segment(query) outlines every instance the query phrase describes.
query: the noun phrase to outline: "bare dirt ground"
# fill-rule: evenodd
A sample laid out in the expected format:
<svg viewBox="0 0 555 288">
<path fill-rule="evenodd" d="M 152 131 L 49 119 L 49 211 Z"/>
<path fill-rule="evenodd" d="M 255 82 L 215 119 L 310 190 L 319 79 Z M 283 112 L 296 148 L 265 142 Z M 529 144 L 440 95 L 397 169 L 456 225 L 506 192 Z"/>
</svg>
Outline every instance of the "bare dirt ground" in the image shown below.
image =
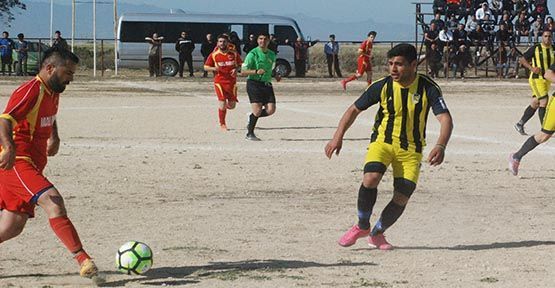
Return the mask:
<svg viewBox="0 0 555 288">
<path fill-rule="evenodd" d="M 444 165 L 434 168 L 424 163 L 418 187 L 404 215 L 386 234 L 396 250 L 386 252 L 370 249 L 364 240 L 349 248 L 341 248 L 335 242 L 356 220 L 356 198 L 375 108 L 362 114 L 347 134 L 341 155 L 330 160 L 324 156 L 323 147 L 332 135 L 342 113 L 364 90 L 363 80 L 352 84 L 346 94 L 335 79 L 287 79 L 274 85 L 278 101 L 276 115 L 260 120 L 257 134 L 263 142 L 244 141 L 246 113 L 250 110 L 243 80 L 239 85 L 240 102 L 236 110 L 228 113 L 229 133 L 220 132 L 217 125 L 216 101 L 211 82 L 197 78 L 192 80 L 135 78 L 95 80 L 83 77 L 77 79 L 62 96 L 58 120 L 62 143 L 59 155 L 51 159 L 45 173 L 65 197 L 69 213 L 87 249 L 101 269 L 106 280 L 105 287 L 168 286 L 197 287 L 555 287 L 555 161 L 555 144 L 551 141 L 537 148 L 523 160 L 519 177 L 510 176 L 506 157 L 526 140 L 512 128 L 530 99 L 527 81 L 439 81 L 455 122 L 455 128 Z M 22 236 L 0 244 L 0 287 L 87 287 L 91 282 L 78 276 L 76 264 L 51 231 L 44 213 L 38 207 L 37 218 L 30 220 Z M 128 276 L 115 271 L 114 257 L 118 247 L 128 240 L 144 241 L 154 250 L 154 267 L 144 276 Z M 381 185 L 372 221 L 376 220 L 392 195 L 392 176 L 388 172 Z M 3 79 L 0 83 L 0 103 L 3 108 L 9 95 L 23 80 Z M 437 121 L 430 115 L 427 142 L 434 144 L 438 129 Z M 539 122 L 536 116 L 527 125 L 528 131 L 538 131 Z"/>
</svg>

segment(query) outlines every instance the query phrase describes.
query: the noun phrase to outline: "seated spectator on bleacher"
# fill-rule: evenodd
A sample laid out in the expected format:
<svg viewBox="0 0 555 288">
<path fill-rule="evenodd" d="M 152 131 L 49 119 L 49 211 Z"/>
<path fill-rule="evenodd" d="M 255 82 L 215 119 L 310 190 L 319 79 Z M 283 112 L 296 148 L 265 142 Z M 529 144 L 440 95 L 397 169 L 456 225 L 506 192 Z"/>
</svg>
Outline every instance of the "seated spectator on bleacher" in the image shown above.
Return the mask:
<svg viewBox="0 0 555 288">
<path fill-rule="evenodd" d="M 444 0 L 434 0 L 433 3 L 433 8 L 434 14 L 440 13 L 438 14 L 443 15 L 445 14 L 446 5 L 446 1 Z"/>
<path fill-rule="evenodd" d="M 445 25 L 445 23 L 441 18 L 441 14 L 437 13 L 436 13 L 434 17 L 435 18 L 430 21 L 430 25 L 433 24 L 435 24 L 438 30 L 442 30 Z"/>
<path fill-rule="evenodd" d="M 514 26 L 511 20 L 510 19 L 510 14 L 506 11 L 503 15 L 502 19 L 499 21 L 498 25 L 504 24 L 507 31 L 511 32 L 509 33 L 514 33 Z"/>
<path fill-rule="evenodd" d="M 491 0 L 491 4 L 490 11 L 491 11 L 493 15 L 493 19 L 494 19 L 496 23 L 502 13 L 503 11 L 503 4 L 502 0 Z"/>
<path fill-rule="evenodd" d="M 511 16 L 517 15 L 515 14 L 514 13 L 515 5 L 515 1 L 511 0 L 502 0 L 503 7 L 503 11 L 505 15 L 505 12 L 509 14 L 510 18 L 512 18 Z"/>
<path fill-rule="evenodd" d="M 544 31 L 547 30 L 551 31 L 552 33 L 555 32 L 555 24 L 554 20 L 551 16 L 547 16 L 549 17 L 546 17 L 546 21 L 544 25 Z"/>
<path fill-rule="evenodd" d="M 478 25 L 479 25 L 476 19 L 476 17 L 475 15 L 471 15 L 471 18 L 467 20 L 465 27 L 465 30 L 470 33 L 472 31 L 476 31 Z"/>
<path fill-rule="evenodd" d="M 463 19 L 464 19 L 466 23 L 467 20 L 469 15 L 474 14 L 473 11 L 472 0 L 462 0 L 460 4 L 460 6 L 458 14 L 459 15 L 458 19 L 459 21 Z"/>
<path fill-rule="evenodd" d="M 484 18 L 484 19 L 481 20 L 480 25 L 481 27 L 482 25 L 483 30 L 492 35 L 495 33 L 495 21 L 492 19 L 491 18 L 489 14 L 486 14 Z"/>
<path fill-rule="evenodd" d="M 446 2 L 447 6 L 446 11 L 446 17 L 449 18 L 453 15 L 458 15 L 461 4 L 461 0 L 447 0 Z"/>
<path fill-rule="evenodd" d="M 453 34 L 450 29 L 446 26 L 445 25 L 444 29 L 439 32 L 439 37 L 440 43 L 437 43 L 440 45 L 438 45 L 440 50 L 443 51 L 444 48 L 447 47 L 449 48 L 452 45 L 453 41 Z"/>
<path fill-rule="evenodd" d="M 465 26 L 463 24 L 459 24 L 458 29 L 454 30 L 453 33 L 453 40 L 454 44 L 457 49 L 462 45 L 464 45 L 468 46 L 468 37 L 467 39 L 468 34 L 466 30 L 464 30 Z"/>
<path fill-rule="evenodd" d="M 433 42 L 430 47 L 427 51 L 426 55 L 426 59 L 428 64 L 429 70 L 428 72 L 429 76 L 433 78 L 438 77 L 439 70 L 443 67 L 442 63 L 441 63 L 443 55 L 441 51 L 438 48 L 437 43 Z"/>
<path fill-rule="evenodd" d="M 453 54 L 451 58 L 451 62 L 453 74 L 453 77 L 456 78 L 456 73 L 459 72 L 462 79 L 464 79 L 464 74 L 465 70 L 469 65 L 472 61 L 472 57 L 470 53 L 469 49 L 467 49 L 466 45 L 462 45 L 458 47 L 458 49 Z"/>
<path fill-rule="evenodd" d="M 540 16 L 542 20 L 549 14 L 549 11 L 547 5 L 547 0 L 530 0 L 531 6 L 531 16 L 535 18 L 539 16 Z"/>
<path fill-rule="evenodd" d="M 482 3 L 481 8 L 477 9 L 475 14 L 477 22 L 480 23 L 487 16 L 485 15 L 489 15 L 489 19 L 493 19 L 493 15 L 489 7 L 487 2 L 483 2 L 485 3 Z"/>
<path fill-rule="evenodd" d="M 499 46 L 508 47 L 512 47 L 513 45 L 512 33 L 509 32 L 506 28 L 505 23 L 504 25 L 503 23 L 499 25 L 499 30 L 497 31 L 495 36 L 496 42 Z"/>
<path fill-rule="evenodd" d="M 525 16 L 528 12 L 530 7 L 529 4 L 530 3 L 526 0 L 513 0 L 514 2 L 514 12 L 513 16 L 515 16 L 520 15 L 523 11 L 525 14 Z"/>
<path fill-rule="evenodd" d="M 534 22 L 531 24 L 530 29 L 529 38 L 529 42 L 533 42 L 534 43 L 538 42 L 538 39 L 542 33 L 543 27 L 543 17 L 542 19 L 541 15 L 537 15 L 537 16 Z"/>
<path fill-rule="evenodd" d="M 430 48 L 432 43 L 436 43 L 438 41 L 439 33 L 439 32 L 435 23 L 432 23 L 430 26 L 429 30 L 425 32 L 425 45 L 428 49 Z"/>
<path fill-rule="evenodd" d="M 452 14 L 446 24 L 446 25 L 450 30 L 454 30 L 457 29 L 459 22 L 457 19 L 457 17 L 454 13 L 453 16 Z"/>
<path fill-rule="evenodd" d="M 519 18 L 515 21 L 515 25 L 516 43 L 519 44 L 522 36 L 530 36 L 530 23 L 527 17 L 526 11 L 525 13 L 524 11 L 519 14 Z"/>
<path fill-rule="evenodd" d="M 474 46 L 480 47 L 481 46 L 485 46 L 488 44 L 489 34 L 485 32 L 482 26 L 478 25 L 476 30 L 472 31 L 468 33 L 468 37 L 471 42 Z"/>
</svg>

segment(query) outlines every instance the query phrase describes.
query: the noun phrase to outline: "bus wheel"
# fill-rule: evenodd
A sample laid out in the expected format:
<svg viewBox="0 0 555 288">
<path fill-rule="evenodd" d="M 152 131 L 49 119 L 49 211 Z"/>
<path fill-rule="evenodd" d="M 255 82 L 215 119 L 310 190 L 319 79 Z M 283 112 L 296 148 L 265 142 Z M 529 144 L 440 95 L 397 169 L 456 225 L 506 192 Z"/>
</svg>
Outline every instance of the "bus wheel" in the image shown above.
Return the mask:
<svg viewBox="0 0 555 288">
<path fill-rule="evenodd" d="M 175 60 L 171 59 L 163 59 L 162 62 L 161 72 L 163 76 L 171 76 L 171 77 L 175 76 L 178 72 L 178 64 Z"/>
<path fill-rule="evenodd" d="M 291 71 L 291 67 L 289 63 L 285 60 L 281 59 L 277 59 L 273 73 L 273 75 L 278 74 L 279 74 L 283 77 L 286 77 L 290 75 Z"/>
</svg>

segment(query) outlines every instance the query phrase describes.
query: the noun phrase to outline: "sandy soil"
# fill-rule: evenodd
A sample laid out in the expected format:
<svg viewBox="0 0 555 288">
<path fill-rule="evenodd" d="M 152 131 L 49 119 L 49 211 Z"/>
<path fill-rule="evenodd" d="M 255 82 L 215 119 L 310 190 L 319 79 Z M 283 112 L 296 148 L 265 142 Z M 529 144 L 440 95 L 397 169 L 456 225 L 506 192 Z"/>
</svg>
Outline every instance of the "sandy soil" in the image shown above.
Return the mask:
<svg viewBox="0 0 555 288">
<path fill-rule="evenodd" d="M 554 287 L 555 279 L 555 188 L 554 142 L 538 147 L 521 164 L 521 177 L 509 175 L 506 161 L 508 153 L 517 149 L 526 138 L 516 133 L 512 127 L 529 101 L 527 81 L 439 81 L 455 121 L 455 130 L 444 165 L 433 168 L 424 163 L 418 187 L 404 215 L 386 234 L 397 250 L 386 252 L 370 249 L 363 239 L 351 248 L 341 248 L 335 242 L 356 220 L 356 197 L 362 174 L 362 166 L 375 108 L 363 113 L 347 134 L 341 156 L 328 160 L 323 153 L 323 146 L 332 135 L 342 113 L 364 89 L 363 81 L 351 84 L 347 93 L 341 92 L 339 82 L 325 79 L 287 79 L 275 85 L 279 111 L 273 116 L 259 121 L 258 135 L 263 142 L 244 141 L 246 114 L 249 108 L 243 81 L 239 83 L 240 102 L 236 110 L 228 113 L 229 133 L 220 132 L 217 125 L 217 110 L 211 82 L 198 79 L 154 80 L 136 77 L 98 81 L 87 78 L 77 79 L 62 96 L 58 120 L 62 143 L 59 155 L 50 159 L 46 174 L 65 197 L 69 213 L 87 249 L 101 269 L 106 280 L 105 287 L 168 286 L 197 287 Z M 39 209 L 21 236 L 0 245 L 0 287 L 87 287 L 91 282 L 78 276 L 76 264 L 51 231 L 43 211 Z M 155 266 L 144 276 L 126 276 L 115 271 L 114 256 L 119 246 L 130 239 L 142 241 L 153 247 Z M 392 195 L 392 178 L 389 172 L 383 180 L 372 220 L 376 220 Z M 9 96 L 20 80 L 0 80 L 0 103 L 3 108 Z M 430 115 L 428 141 L 434 144 L 438 129 L 437 121 Z M 540 125 L 535 116 L 527 126 L 528 131 L 536 131 Z"/>
</svg>

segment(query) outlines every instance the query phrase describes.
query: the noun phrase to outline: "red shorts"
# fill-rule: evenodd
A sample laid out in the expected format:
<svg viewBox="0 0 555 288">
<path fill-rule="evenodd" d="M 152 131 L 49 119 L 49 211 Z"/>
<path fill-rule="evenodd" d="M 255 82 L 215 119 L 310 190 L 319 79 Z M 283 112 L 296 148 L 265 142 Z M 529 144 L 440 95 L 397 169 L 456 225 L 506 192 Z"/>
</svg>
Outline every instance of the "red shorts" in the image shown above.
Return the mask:
<svg viewBox="0 0 555 288">
<path fill-rule="evenodd" d="M 27 161 L 18 158 L 13 168 L 9 170 L 0 170 L 0 209 L 5 209 L 9 211 L 18 212 L 28 214 L 31 218 L 34 217 L 34 209 L 39 196 L 54 186 L 31 164 Z"/>
<path fill-rule="evenodd" d="M 358 75 L 362 75 L 366 72 L 372 72 L 372 64 L 368 56 L 359 56 L 357 62 L 357 73 Z"/>
<path fill-rule="evenodd" d="M 219 101 L 224 101 L 228 100 L 229 101 L 238 102 L 237 95 L 237 88 L 235 84 L 235 83 L 216 83 L 214 84 L 216 93 Z"/>
</svg>

